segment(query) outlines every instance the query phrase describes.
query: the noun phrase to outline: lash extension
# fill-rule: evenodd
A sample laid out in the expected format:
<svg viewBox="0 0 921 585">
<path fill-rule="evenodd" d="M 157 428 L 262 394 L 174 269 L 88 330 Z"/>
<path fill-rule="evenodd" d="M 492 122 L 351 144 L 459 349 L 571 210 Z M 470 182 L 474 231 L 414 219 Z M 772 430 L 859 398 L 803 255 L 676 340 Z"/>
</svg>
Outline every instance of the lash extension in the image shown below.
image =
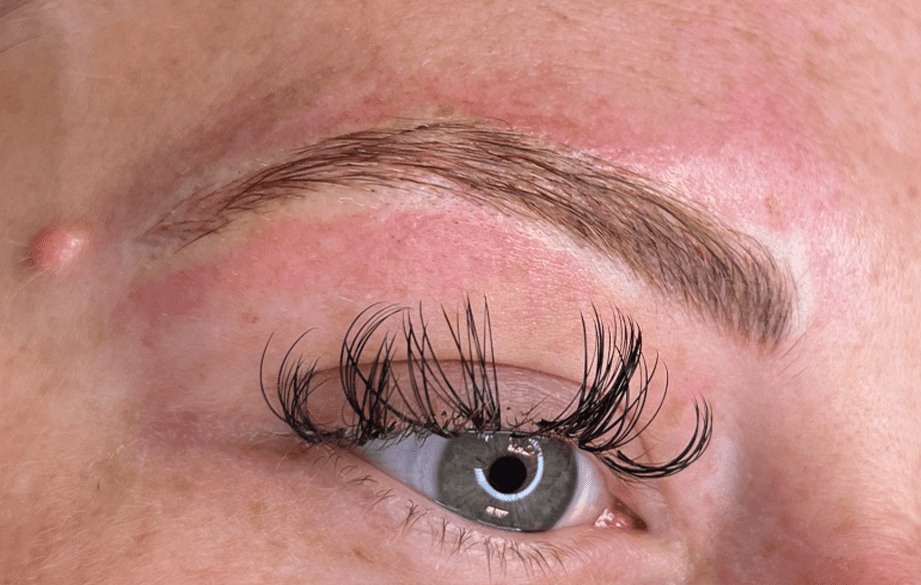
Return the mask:
<svg viewBox="0 0 921 585">
<path fill-rule="evenodd" d="M 571 401 L 554 419 L 533 418 L 528 414 L 513 422 L 502 422 L 501 393 L 487 303 L 479 322 L 469 300 L 465 301 L 463 322 L 458 315 L 453 320 L 443 307 L 442 314 L 452 339 L 452 360 L 444 361 L 436 355 L 421 305 L 416 316 L 408 307 L 373 305 L 358 314 L 346 332 L 340 349 L 338 377 L 354 422 L 331 429 L 317 423 L 307 403 L 320 383 L 316 361 L 308 363 L 294 351 L 309 331 L 302 334 L 286 352 L 275 379 L 277 409 L 263 384 L 267 343 L 260 362 L 260 389 L 271 411 L 309 445 L 328 441 L 360 447 L 372 439 L 400 439 L 409 435 L 455 437 L 468 432 L 482 433 L 511 431 L 522 437 L 539 436 L 558 438 L 597 456 L 613 471 L 636 479 L 668 477 L 686 468 L 704 453 L 712 435 L 712 413 L 707 401 L 695 402 L 695 426 L 691 437 L 678 455 L 662 463 L 643 463 L 623 453 L 622 448 L 636 439 L 654 421 L 664 402 L 668 386 L 643 423 L 651 379 L 658 366 L 658 359 L 648 368 L 642 353 L 642 335 L 636 323 L 616 312 L 614 326 L 605 322 L 595 308 L 591 331 L 583 314 L 583 372 L 580 387 Z M 399 318 L 401 326 L 396 331 L 383 327 Z M 459 375 L 448 375 L 447 363 L 459 371 Z M 630 388 L 635 376 L 640 382 L 636 390 Z"/>
</svg>

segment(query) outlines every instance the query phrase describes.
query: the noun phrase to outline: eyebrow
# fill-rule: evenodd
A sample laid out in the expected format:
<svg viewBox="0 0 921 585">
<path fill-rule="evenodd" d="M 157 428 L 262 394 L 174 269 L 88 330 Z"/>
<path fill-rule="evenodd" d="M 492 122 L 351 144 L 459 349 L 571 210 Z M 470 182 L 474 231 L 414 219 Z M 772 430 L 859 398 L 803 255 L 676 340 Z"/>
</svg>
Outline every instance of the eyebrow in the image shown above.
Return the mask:
<svg viewBox="0 0 921 585">
<path fill-rule="evenodd" d="M 644 282 L 748 340 L 774 347 L 788 336 L 793 310 L 793 285 L 789 274 L 758 241 L 724 225 L 702 209 L 681 201 L 665 187 L 633 171 L 555 144 L 531 134 L 469 122 L 437 122 L 398 128 L 364 130 L 330 138 L 296 151 L 284 161 L 224 186 L 192 194 L 160 218 L 143 237 L 172 239 L 186 245 L 224 229 L 241 215 L 256 213 L 272 203 L 304 197 L 330 186 L 363 188 L 423 186 L 510 214 L 546 224 L 569 235 L 572 240 L 623 262 Z"/>
</svg>

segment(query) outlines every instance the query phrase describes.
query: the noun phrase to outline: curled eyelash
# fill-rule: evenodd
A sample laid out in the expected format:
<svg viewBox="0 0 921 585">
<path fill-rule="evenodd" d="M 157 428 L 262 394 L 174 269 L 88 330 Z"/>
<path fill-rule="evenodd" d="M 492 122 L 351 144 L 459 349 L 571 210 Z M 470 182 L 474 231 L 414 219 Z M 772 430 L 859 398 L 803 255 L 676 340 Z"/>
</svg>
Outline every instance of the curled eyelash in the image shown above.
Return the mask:
<svg viewBox="0 0 921 585">
<path fill-rule="evenodd" d="M 580 387 L 568 405 L 554 419 L 536 418 L 529 413 L 514 421 L 503 421 L 500 390 L 488 307 L 485 302 L 479 321 L 468 299 L 462 315 L 452 318 L 443 307 L 442 314 L 452 341 L 453 358 L 446 363 L 436 355 L 428 323 L 419 308 L 417 315 L 407 307 L 372 305 L 357 316 L 347 330 L 340 349 L 338 375 L 352 419 L 350 424 L 330 428 L 317 422 L 308 405 L 310 396 L 322 382 L 316 361 L 308 363 L 295 350 L 309 331 L 301 335 L 285 354 L 275 380 L 277 407 L 270 398 L 263 381 L 268 342 L 260 363 L 260 385 L 264 399 L 274 414 L 310 445 L 328 441 L 361 447 L 371 440 L 435 435 L 452 438 L 468 432 L 486 433 L 510 430 L 520 436 L 553 437 L 595 454 L 607 466 L 623 476 L 641 479 L 668 477 L 684 469 L 703 455 L 712 435 L 712 413 L 707 401 L 695 402 L 695 429 L 677 456 L 660 463 L 645 463 L 623 453 L 623 448 L 638 438 L 659 414 L 667 394 L 667 382 L 658 402 L 649 401 L 650 382 L 658 367 L 658 358 L 648 367 L 642 352 L 642 335 L 635 322 L 615 312 L 613 324 L 605 322 L 593 307 L 591 328 L 583 314 L 583 372 Z M 445 367 L 449 362 L 460 373 L 452 376 Z M 400 328 L 384 327 L 399 318 Z"/>
</svg>

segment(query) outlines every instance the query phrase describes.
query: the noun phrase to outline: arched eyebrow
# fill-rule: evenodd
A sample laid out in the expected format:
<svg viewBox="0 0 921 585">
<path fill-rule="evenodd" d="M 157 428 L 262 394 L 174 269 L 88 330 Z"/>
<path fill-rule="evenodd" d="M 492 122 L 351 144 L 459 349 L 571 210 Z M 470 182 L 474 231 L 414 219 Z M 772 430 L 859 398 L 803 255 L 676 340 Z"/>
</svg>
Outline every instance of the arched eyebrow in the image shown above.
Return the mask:
<svg viewBox="0 0 921 585">
<path fill-rule="evenodd" d="M 663 186 L 629 170 L 549 142 L 535 135 L 468 122 L 437 122 L 403 128 L 366 130 L 327 139 L 297 151 L 284 161 L 231 184 L 191 196 L 169 211 L 146 233 L 146 237 L 176 239 L 184 245 L 222 230 L 242 214 L 255 213 L 270 203 L 307 196 L 329 186 L 406 188 L 418 185 L 551 226 L 569 235 L 574 241 L 623 262 L 645 283 L 680 301 L 747 340 L 774 347 L 788 336 L 793 310 L 793 285 L 789 274 L 759 242 L 724 225 L 708 213 L 676 198 Z"/>
</svg>

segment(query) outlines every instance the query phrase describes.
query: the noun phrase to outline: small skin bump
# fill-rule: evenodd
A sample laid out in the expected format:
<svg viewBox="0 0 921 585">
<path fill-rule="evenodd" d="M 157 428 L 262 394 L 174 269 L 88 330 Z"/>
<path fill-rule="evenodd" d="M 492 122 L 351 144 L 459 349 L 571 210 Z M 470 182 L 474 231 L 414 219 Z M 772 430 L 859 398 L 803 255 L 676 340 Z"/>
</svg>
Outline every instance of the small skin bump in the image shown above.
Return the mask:
<svg viewBox="0 0 921 585">
<path fill-rule="evenodd" d="M 30 267 L 42 271 L 57 271 L 71 265 L 86 247 L 87 237 L 85 232 L 76 228 L 53 225 L 40 230 L 32 239 L 28 247 L 25 263 Z"/>
</svg>

